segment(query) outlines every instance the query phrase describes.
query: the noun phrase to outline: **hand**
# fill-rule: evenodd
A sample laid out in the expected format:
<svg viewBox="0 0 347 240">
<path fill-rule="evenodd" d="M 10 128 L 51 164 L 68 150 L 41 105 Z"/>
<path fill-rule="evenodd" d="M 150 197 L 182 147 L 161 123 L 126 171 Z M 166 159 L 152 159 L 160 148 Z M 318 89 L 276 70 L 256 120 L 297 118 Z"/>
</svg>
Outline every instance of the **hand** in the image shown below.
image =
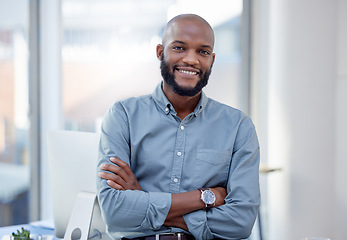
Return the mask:
<svg viewBox="0 0 347 240">
<path fill-rule="evenodd" d="M 225 204 L 224 198 L 225 199 L 227 195 L 226 189 L 222 187 L 217 187 L 215 188 L 210 188 L 210 189 L 215 195 L 216 197 L 215 206 L 213 207 L 217 207 Z"/>
<path fill-rule="evenodd" d="M 132 171 L 127 163 L 117 158 L 111 156 L 110 161 L 116 164 L 117 165 L 109 164 L 103 164 L 101 165 L 101 169 L 109 172 L 99 172 L 99 176 L 102 178 L 107 180 L 108 185 L 117 190 L 142 190 L 142 189 L 136 177 Z"/>
</svg>

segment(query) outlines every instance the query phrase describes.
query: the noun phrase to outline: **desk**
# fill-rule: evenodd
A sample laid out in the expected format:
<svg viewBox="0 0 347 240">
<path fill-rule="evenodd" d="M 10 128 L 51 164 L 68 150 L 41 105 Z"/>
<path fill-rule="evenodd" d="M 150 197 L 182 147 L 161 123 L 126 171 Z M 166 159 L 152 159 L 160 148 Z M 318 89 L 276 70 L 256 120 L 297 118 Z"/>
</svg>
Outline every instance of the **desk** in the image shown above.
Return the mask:
<svg viewBox="0 0 347 240">
<path fill-rule="evenodd" d="M 31 234 L 37 235 L 41 235 L 42 236 L 42 240 L 61 240 L 55 236 L 54 233 L 54 229 L 49 226 L 45 226 L 44 221 L 41 222 L 37 222 L 30 224 L 14 225 L 12 226 L 0 227 L 0 240 L 7 240 L 11 239 L 9 237 L 12 233 L 13 232 L 17 232 L 18 229 L 20 232 L 22 227 L 27 230 L 29 230 Z"/>
</svg>

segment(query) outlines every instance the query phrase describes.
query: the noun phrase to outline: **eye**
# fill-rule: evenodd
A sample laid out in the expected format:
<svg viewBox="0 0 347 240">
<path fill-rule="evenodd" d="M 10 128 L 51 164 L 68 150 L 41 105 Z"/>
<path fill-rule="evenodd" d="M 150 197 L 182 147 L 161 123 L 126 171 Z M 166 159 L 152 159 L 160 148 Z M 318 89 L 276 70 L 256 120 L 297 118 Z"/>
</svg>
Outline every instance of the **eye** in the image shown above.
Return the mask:
<svg viewBox="0 0 347 240">
<path fill-rule="evenodd" d="M 211 53 L 209 51 L 205 50 L 201 50 L 200 53 L 203 55 L 210 55 Z"/>
<path fill-rule="evenodd" d="M 182 51 L 185 49 L 183 47 L 179 46 L 173 46 L 172 49 L 178 51 Z"/>
</svg>

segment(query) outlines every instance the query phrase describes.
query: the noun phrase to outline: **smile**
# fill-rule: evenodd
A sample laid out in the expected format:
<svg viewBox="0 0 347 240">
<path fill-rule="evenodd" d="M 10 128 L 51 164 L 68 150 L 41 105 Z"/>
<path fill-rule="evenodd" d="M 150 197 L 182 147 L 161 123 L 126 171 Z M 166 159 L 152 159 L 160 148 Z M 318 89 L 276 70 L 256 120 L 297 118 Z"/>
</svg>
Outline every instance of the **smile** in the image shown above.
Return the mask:
<svg viewBox="0 0 347 240">
<path fill-rule="evenodd" d="M 197 72 L 185 70 L 177 70 L 181 73 L 183 73 L 189 75 L 196 75 L 199 73 Z"/>
</svg>

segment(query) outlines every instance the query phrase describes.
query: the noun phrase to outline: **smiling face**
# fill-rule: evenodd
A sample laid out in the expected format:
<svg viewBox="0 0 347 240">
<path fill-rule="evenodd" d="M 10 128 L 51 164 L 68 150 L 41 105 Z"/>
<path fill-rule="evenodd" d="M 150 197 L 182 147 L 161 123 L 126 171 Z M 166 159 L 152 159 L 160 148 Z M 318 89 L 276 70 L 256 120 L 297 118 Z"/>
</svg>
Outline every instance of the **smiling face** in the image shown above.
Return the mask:
<svg viewBox="0 0 347 240">
<path fill-rule="evenodd" d="M 157 56 L 161 61 L 161 70 L 165 83 L 177 94 L 183 96 L 194 96 L 201 92 L 201 89 L 207 84 L 215 56 L 213 52 L 214 40 L 214 35 L 211 27 L 202 19 L 194 15 L 182 15 L 169 23 L 165 31 L 163 39 L 163 44 L 157 46 Z"/>
</svg>

